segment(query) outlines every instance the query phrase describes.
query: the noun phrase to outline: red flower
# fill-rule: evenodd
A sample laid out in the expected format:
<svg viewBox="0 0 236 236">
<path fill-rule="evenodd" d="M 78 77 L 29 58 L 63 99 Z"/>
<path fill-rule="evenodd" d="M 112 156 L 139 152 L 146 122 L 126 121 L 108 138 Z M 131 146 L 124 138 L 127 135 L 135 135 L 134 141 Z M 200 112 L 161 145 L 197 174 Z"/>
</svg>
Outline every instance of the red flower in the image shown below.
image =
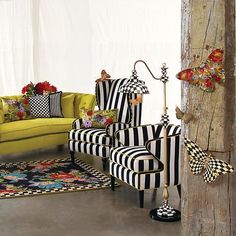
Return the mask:
<svg viewBox="0 0 236 236">
<path fill-rule="evenodd" d="M 93 112 L 94 111 L 90 110 L 88 112 L 87 110 L 87 115 L 90 116 L 92 116 Z"/>
<path fill-rule="evenodd" d="M 28 105 L 29 104 L 29 100 L 27 98 L 23 98 L 25 99 L 22 99 L 22 103 L 25 105 Z"/>
<path fill-rule="evenodd" d="M 54 179 L 62 179 L 75 178 L 75 176 L 71 174 L 67 173 L 56 173 L 49 176 Z"/>
<path fill-rule="evenodd" d="M 51 85 L 50 89 L 50 93 L 51 91 L 52 93 L 57 91 L 57 88 L 55 86 Z"/>
<path fill-rule="evenodd" d="M 23 118 L 25 113 L 21 111 L 18 111 L 16 114 L 19 118 L 21 121 Z"/>
<path fill-rule="evenodd" d="M 220 82 L 221 81 L 221 77 L 217 76 L 219 75 L 213 74 L 212 77 L 216 82 Z"/>
<path fill-rule="evenodd" d="M 220 49 L 215 49 L 209 56 L 208 58 L 212 61 L 215 62 L 222 62 L 223 58 L 223 55 L 224 51 Z"/>
<path fill-rule="evenodd" d="M 107 118 L 105 123 L 108 124 L 112 124 L 113 123 L 113 119 L 111 118 Z"/>
<path fill-rule="evenodd" d="M 35 87 L 36 87 L 36 92 L 37 94 L 41 94 L 42 96 L 44 88 L 44 87 L 43 83 L 39 82 L 40 83 L 37 83 Z"/>
<path fill-rule="evenodd" d="M 205 83 L 206 87 L 211 88 L 213 86 L 212 82 L 209 78 L 207 79 L 206 79 Z"/>
</svg>

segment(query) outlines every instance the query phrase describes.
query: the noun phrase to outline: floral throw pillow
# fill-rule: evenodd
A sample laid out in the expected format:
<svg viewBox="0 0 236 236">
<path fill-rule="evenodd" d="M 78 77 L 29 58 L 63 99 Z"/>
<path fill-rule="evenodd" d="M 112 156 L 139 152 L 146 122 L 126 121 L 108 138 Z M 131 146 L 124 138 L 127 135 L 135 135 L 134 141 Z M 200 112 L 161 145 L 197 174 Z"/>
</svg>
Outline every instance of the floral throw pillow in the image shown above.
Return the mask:
<svg viewBox="0 0 236 236">
<path fill-rule="evenodd" d="M 109 124 L 113 123 L 117 121 L 117 116 L 118 110 L 116 109 L 112 109 L 114 110 L 106 110 L 90 111 L 92 110 L 87 111 L 83 111 L 84 115 L 83 118 L 83 122 L 82 127 L 87 128 L 93 127 L 96 128 L 104 128 Z"/>
<path fill-rule="evenodd" d="M 24 98 L 20 99 L 13 99 L 3 98 L 4 106 L 7 106 L 6 111 L 4 115 L 4 122 L 8 122 L 20 120 L 30 119 L 32 118 L 30 114 L 30 109 L 28 100 Z"/>
</svg>

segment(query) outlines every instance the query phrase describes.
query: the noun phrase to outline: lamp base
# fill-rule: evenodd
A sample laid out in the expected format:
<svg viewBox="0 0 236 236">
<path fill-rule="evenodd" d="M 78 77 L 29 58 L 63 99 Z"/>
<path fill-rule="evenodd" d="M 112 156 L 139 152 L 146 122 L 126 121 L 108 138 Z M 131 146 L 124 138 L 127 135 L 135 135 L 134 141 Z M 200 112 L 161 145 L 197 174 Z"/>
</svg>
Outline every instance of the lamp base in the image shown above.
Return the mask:
<svg viewBox="0 0 236 236">
<path fill-rule="evenodd" d="M 180 211 L 177 210 L 169 206 L 168 201 L 169 200 L 164 200 L 162 206 L 161 206 L 150 211 L 149 216 L 154 220 L 160 221 L 169 222 L 179 221 L 181 219 L 181 215 Z"/>
</svg>

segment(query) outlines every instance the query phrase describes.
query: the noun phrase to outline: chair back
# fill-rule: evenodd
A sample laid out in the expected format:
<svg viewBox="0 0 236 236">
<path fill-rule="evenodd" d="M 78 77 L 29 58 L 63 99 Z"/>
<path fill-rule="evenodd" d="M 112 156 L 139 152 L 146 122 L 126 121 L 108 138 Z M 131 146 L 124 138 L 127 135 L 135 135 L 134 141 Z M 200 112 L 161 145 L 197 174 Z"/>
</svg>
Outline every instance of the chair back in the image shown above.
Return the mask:
<svg viewBox="0 0 236 236">
<path fill-rule="evenodd" d="M 141 119 L 142 103 L 139 103 L 139 104 L 135 106 L 131 106 L 130 101 L 131 99 L 135 99 L 136 98 L 136 94 L 132 94 L 120 93 L 118 92 L 120 87 L 127 82 L 128 79 L 118 79 L 114 80 L 108 80 L 96 83 L 96 89 L 95 93 L 96 93 L 97 104 L 100 110 L 118 109 L 118 117 L 117 122 L 129 123 L 132 125 L 130 126 L 135 126 L 140 125 L 141 121 Z"/>
</svg>

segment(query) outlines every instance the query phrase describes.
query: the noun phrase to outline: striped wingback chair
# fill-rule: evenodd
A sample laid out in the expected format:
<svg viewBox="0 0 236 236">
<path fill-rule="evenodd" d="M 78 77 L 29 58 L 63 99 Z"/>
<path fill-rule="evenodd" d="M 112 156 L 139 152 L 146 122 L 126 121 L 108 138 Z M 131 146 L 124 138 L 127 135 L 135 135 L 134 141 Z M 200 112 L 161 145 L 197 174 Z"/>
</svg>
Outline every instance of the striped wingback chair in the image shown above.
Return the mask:
<svg viewBox="0 0 236 236">
<path fill-rule="evenodd" d="M 134 126 L 140 125 L 141 120 L 141 116 L 142 104 L 140 103 L 136 106 L 131 106 L 130 99 L 135 99 L 137 95 L 133 94 L 131 95 L 123 93 L 119 93 L 119 88 L 129 79 L 118 79 L 114 80 L 107 80 L 96 84 L 96 91 L 95 89 L 97 103 L 99 110 L 103 110 L 118 109 L 118 113 L 117 122 L 107 125 L 106 128 L 81 128 L 82 120 L 80 119 L 75 120 L 72 126 L 72 129 L 69 133 L 69 139 L 68 144 L 71 156 L 72 161 L 74 161 L 74 156 L 75 152 L 85 153 L 97 156 L 102 157 L 103 163 L 103 169 L 105 170 L 107 161 L 109 157 L 111 147 L 118 144 L 114 138 L 114 134 L 117 130 L 129 127 Z"/>
<path fill-rule="evenodd" d="M 154 125 L 146 125 L 124 129 L 116 132 L 115 136 L 121 145 L 111 149 L 110 162 L 111 188 L 114 191 L 115 178 L 119 179 L 133 187 L 139 191 L 139 199 L 140 207 L 142 208 L 144 204 L 144 189 L 156 189 L 160 187 L 164 187 L 164 175 L 163 171 L 164 167 L 163 162 L 163 142 L 162 131 L 163 127 L 160 123 Z M 180 156 L 180 126 L 172 125 L 167 126 L 167 162 L 168 184 L 169 186 L 176 185 L 180 195 L 180 167 L 181 163 Z"/>
</svg>

